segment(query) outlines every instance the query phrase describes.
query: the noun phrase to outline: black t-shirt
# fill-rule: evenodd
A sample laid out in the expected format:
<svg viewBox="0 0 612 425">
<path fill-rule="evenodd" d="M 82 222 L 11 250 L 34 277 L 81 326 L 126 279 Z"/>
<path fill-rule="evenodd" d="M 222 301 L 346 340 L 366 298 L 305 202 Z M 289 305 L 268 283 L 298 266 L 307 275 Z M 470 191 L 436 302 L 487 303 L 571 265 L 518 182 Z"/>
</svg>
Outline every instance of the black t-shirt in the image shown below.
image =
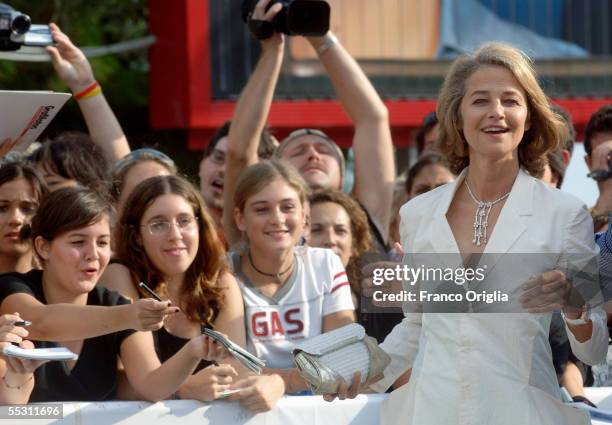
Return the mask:
<svg viewBox="0 0 612 425">
<path fill-rule="evenodd" d="M 44 364 L 35 371 L 35 385 L 29 401 L 34 402 L 59 401 L 100 401 L 107 400 L 113 397 L 116 389 L 117 367 L 117 361 L 121 344 L 126 338 L 135 332 L 134 330 L 125 330 L 93 338 L 85 339 L 79 357 L 73 369 L 69 370 L 65 362 L 61 361 L 52 361 Z M 33 270 L 25 274 L 11 273 L 0 275 L 0 304 L 10 295 L 17 293 L 28 293 L 44 304 L 46 303 L 42 285 L 42 270 Z M 98 306 L 111 306 L 129 304 L 129 300 L 117 293 L 101 287 L 96 287 L 88 295 L 87 305 Z M 35 348 L 45 348 L 61 346 L 61 343 L 41 341 L 34 341 Z"/>
</svg>

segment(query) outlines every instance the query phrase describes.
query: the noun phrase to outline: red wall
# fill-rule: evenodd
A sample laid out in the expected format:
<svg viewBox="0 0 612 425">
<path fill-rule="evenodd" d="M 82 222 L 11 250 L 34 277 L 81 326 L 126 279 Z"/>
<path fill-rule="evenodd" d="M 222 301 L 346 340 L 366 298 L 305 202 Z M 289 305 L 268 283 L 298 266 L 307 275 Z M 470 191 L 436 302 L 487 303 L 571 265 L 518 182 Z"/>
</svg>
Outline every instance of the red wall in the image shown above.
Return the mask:
<svg viewBox="0 0 612 425">
<path fill-rule="evenodd" d="M 150 110 L 152 127 L 158 129 L 189 129 L 189 148 L 200 149 L 206 146 L 210 137 L 223 122 L 231 118 L 234 102 L 220 102 L 212 100 L 210 82 L 209 25 L 208 0 L 174 0 L 171 8 L 166 0 L 149 0 L 149 18 L 150 32 L 158 38 L 150 53 Z M 283 101 L 274 103 L 268 121 L 279 140 L 295 128 L 310 127 L 319 128 L 325 131 L 343 147 L 350 146 L 353 133 L 351 123 L 339 104 L 334 101 Z M 412 135 L 426 114 L 435 108 L 435 100 L 416 100 L 412 101 L 385 101 L 389 111 L 394 143 L 399 147 L 409 146 Z M 602 99 L 564 99 L 556 102 L 571 113 L 578 132 L 579 140 L 590 115 L 600 106 L 612 102 L 612 98 Z"/>
</svg>

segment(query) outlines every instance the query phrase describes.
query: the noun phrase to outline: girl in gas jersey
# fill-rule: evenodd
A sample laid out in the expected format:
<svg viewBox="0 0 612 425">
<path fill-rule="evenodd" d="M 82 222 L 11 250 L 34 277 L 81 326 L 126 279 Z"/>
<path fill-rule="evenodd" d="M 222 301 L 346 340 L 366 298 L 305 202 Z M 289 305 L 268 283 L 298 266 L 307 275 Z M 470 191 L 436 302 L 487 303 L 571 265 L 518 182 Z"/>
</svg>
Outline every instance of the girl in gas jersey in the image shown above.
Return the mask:
<svg viewBox="0 0 612 425">
<path fill-rule="evenodd" d="M 259 410 L 271 406 L 284 392 L 291 393 L 305 391 L 307 386 L 294 367 L 291 352 L 295 342 L 338 328 L 354 321 L 353 303 L 345 270 L 339 257 L 330 250 L 297 245 L 304 231 L 305 221 L 304 205 L 308 191 L 304 182 L 293 168 L 278 161 L 264 161 L 246 168 L 237 182 L 233 198 L 236 225 L 243 234 L 243 248 L 230 254 L 231 265 L 240 285 L 245 306 L 245 321 L 247 325 L 247 344 L 250 350 L 267 362 L 266 375 L 247 378 L 231 386 L 243 390 L 230 398 L 240 400 L 243 405 Z"/>
</svg>

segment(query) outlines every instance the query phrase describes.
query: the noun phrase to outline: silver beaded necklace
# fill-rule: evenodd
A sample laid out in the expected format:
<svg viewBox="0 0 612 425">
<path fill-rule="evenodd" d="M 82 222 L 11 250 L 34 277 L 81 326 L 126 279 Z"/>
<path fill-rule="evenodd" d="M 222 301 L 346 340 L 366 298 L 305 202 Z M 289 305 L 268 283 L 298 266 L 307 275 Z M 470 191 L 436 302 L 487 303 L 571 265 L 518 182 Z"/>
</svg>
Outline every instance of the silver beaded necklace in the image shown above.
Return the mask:
<svg viewBox="0 0 612 425">
<path fill-rule="evenodd" d="M 488 235 L 487 231 L 489 215 L 493 205 L 498 203 L 507 198 L 510 194 L 510 192 L 493 201 L 481 201 L 476 198 L 471 189 L 466 178 L 465 183 L 469 194 L 472 199 L 477 205 L 473 227 L 474 227 L 474 236 L 472 243 L 480 247 L 482 243 L 486 244 Z"/>
</svg>

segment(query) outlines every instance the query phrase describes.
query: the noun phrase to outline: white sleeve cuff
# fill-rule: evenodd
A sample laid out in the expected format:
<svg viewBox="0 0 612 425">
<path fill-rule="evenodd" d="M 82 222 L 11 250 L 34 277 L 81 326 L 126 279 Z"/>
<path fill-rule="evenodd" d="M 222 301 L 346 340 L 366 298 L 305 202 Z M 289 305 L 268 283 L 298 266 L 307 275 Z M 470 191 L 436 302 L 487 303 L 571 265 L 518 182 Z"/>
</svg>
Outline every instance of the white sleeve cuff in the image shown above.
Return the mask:
<svg viewBox="0 0 612 425">
<path fill-rule="evenodd" d="M 609 336 L 608 334 L 606 313 L 600 306 L 591 310 L 590 318 L 592 322 L 592 331 L 591 338 L 583 342 L 579 342 L 571 331 L 566 322 L 565 325 L 572 351 L 577 358 L 587 364 L 594 365 L 603 361 L 607 353 Z"/>
</svg>

